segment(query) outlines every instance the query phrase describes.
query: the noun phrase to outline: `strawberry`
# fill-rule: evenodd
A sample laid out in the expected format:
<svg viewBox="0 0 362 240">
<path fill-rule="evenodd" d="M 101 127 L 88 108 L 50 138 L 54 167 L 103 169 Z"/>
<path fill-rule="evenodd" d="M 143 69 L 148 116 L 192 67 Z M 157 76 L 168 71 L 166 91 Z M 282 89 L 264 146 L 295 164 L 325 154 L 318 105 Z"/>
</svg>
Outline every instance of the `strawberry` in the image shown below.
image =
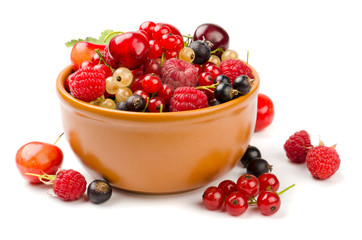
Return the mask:
<svg viewBox="0 0 362 240">
<path fill-rule="evenodd" d="M 315 178 L 322 179 L 326 179 L 332 176 L 339 168 L 341 160 L 334 146 L 330 147 L 325 146 L 321 140 L 319 145 L 310 149 L 307 154 L 306 159 L 307 166 L 310 172 Z"/>
<path fill-rule="evenodd" d="M 103 95 L 105 91 L 106 87 L 106 76 L 103 71 L 95 69 L 92 67 L 86 67 L 80 69 L 75 72 L 71 79 L 69 77 L 69 88 L 74 97 L 78 99 L 83 101 L 90 102 L 95 100 Z"/>
</svg>

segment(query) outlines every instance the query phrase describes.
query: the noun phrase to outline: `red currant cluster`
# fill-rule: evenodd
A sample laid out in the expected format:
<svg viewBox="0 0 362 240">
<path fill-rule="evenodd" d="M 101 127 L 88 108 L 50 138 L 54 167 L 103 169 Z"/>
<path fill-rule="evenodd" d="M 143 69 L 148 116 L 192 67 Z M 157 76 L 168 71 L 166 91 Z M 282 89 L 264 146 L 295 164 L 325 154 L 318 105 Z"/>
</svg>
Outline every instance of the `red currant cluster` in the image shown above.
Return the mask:
<svg viewBox="0 0 362 240">
<path fill-rule="evenodd" d="M 169 24 L 161 23 L 155 23 L 151 21 L 146 21 L 140 25 L 139 30 L 148 36 L 149 43 L 150 49 L 148 57 L 154 59 L 161 58 L 164 53 L 165 59 L 178 58 L 180 50 L 184 47 L 183 38 L 181 34 L 176 28 Z"/>
<path fill-rule="evenodd" d="M 236 183 L 231 180 L 224 180 L 217 186 L 211 186 L 206 189 L 202 197 L 203 202 L 206 208 L 210 210 L 217 210 L 224 208 L 231 216 L 238 216 L 246 212 L 249 206 L 254 206 L 255 204 L 263 215 L 271 215 L 275 213 L 279 210 L 281 203 L 279 195 L 295 185 L 291 185 L 291 186 L 278 193 L 279 186 L 280 184 L 278 179 L 273 173 L 264 173 L 258 177 L 258 178 L 250 174 L 245 174 L 239 177 Z"/>
</svg>

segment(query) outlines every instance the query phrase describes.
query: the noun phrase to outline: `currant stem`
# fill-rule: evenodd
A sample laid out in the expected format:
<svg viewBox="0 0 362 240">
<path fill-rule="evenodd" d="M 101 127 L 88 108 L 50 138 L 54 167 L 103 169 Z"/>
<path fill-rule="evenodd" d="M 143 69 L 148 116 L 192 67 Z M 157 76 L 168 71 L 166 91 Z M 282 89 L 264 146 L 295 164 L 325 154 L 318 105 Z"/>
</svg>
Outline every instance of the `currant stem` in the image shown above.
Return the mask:
<svg viewBox="0 0 362 240">
<path fill-rule="evenodd" d="M 65 132 L 61 133 L 59 137 L 58 137 L 54 143 L 55 146 L 59 140 L 64 134 L 64 133 Z"/>
<path fill-rule="evenodd" d="M 291 185 L 278 193 L 276 194 L 280 195 L 287 191 L 288 190 L 295 186 L 295 184 L 293 184 Z"/>
<path fill-rule="evenodd" d="M 216 49 L 212 51 L 211 50 L 211 54 L 213 54 L 219 51 L 223 53 L 224 51 L 222 48 L 218 48 Z"/>
<path fill-rule="evenodd" d="M 149 101 L 150 98 L 148 96 L 147 99 L 146 104 L 142 112 L 145 112 L 146 111 L 148 107 Z"/>
</svg>

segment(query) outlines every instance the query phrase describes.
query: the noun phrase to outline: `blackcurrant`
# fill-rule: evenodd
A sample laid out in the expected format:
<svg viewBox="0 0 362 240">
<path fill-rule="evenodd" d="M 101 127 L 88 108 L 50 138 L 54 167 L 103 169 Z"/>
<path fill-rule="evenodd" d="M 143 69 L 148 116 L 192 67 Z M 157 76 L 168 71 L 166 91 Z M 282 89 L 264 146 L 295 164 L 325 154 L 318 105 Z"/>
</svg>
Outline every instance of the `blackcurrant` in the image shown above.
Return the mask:
<svg viewBox="0 0 362 240">
<path fill-rule="evenodd" d="M 130 111 L 135 111 L 140 112 L 144 110 L 146 105 L 146 101 L 145 100 L 142 96 L 135 94 L 131 95 L 126 101 L 126 108 Z"/>
<path fill-rule="evenodd" d="M 244 75 L 237 76 L 234 80 L 232 85 L 234 89 L 236 89 L 238 92 L 238 96 L 243 96 L 250 92 L 250 91 L 252 87 L 250 83 L 250 80 L 248 76 Z"/>
<path fill-rule="evenodd" d="M 256 147 L 255 146 L 251 146 L 249 145 L 245 153 L 241 159 L 240 162 L 241 160 L 242 165 L 246 168 L 251 160 L 255 158 L 261 158 L 261 154 L 260 150 Z"/>
<path fill-rule="evenodd" d="M 258 178 L 261 174 L 270 172 L 272 169 L 272 167 L 265 159 L 261 158 L 254 158 L 248 163 L 247 168 L 247 173 L 255 176 Z"/>
<path fill-rule="evenodd" d="M 90 201 L 97 204 L 102 203 L 110 199 L 110 198 L 112 194 L 112 188 L 109 183 L 103 180 L 95 180 L 89 184 L 87 190 L 87 195 Z"/>
<path fill-rule="evenodd" d="M 237 91 L 232 88 L 231 84 L 225 83 L 226 82 L 221 82 L 217 85 L 216 86 L 214 91 L 214 95 L 215 99 L 216 99 L 222 103 L 229 101 L 236 95 L 237 95 Z"/>
<path fill-rule="evenodd" d="M 214 83 L 218 83 L 223 82 L 231 84 L 231 82 L 230 78 L 225 75 L 221 74 L 222 75 L 218 75 L 214 80 Z"/>
<path fill-rule="evenodd" d="M 189 46 L 194 52 L 195 53 L 195 57 L 193 61 L 193 63 L 195 63 L 201 65 L 207 62 L 209 59 L 211 55 L 211 49 L 209 45 L 204 41 L 198 40 L 196 41 L 192 41 Z"/>
<path fill-rule="evenodd" d="M 118 110 L 122 110 L 127 111 L 128 110 L 126 106 L 126 101 L 121 101 L 123 102 L 119 102 L 116 106 L 117 111 Z"/>
</svg>

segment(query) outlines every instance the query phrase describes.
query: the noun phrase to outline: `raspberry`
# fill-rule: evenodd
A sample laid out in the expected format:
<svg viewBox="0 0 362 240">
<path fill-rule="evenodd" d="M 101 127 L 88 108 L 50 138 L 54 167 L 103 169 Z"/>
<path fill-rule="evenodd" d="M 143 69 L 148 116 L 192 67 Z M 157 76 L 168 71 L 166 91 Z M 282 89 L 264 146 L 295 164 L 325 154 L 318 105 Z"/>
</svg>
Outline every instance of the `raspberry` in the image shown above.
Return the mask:
<svg viewBox="0 0 362 240">
<path fill-rule="evenodd" d="M 254 79 L 251 68 L 245 63 L 243 61 L 236 59 L 227 59 L 223 61 L 222 61 L 220 65 L 220 68 L 223 74 L 230 78 L 232 84 L 234 80 L 234 79 L 239 76 L 242 75 L 247 75 L 249 78 Z"/>
<path fill-rule="evenodd" d="M 170 111 L 183 111 L 197 109 L 208 107 L 208 101 L 207 97 L 203 92 L 192 87 L 180 87 L 175 89 L 173 97 L 170 100 Z"/>
<path fill-rule="evenodd" d="M 164 64 L 161 71 L 161 75 L 162 83 L 166 83 L 170 85 L 174 90 L 178 87 L 194 87 L 197 85 L 198 75 L 198 70 L 196 67 L 189 63 L 179 59 L 175 58 L 170 58 L 172 59 L 167 60 Z"/>
<path fill-rule="evenodd" d="M 67 169 L 69 170 L 61 170 L 58 172 L 54 181 L 53 190 L 56 195 L 61 199 L 66 201 L 70 201 L 79 199 L 83 194 L 85 192 L 87 183 L 83 175 L 76 171 L 71 169 Z"/>
<path fill-rule="evenodd" d="M 302 130 L 295 133 L 291 136 L 289 138 L 285 143 L 284 145 L 284 149 L 288 158 L 289 159 L 293 162 L 298 163 L 302 163 L 306 161 L 306 156 L 308 151 L 313 147 L 311 143 L 310 136 L 305 130 Z"/>
<path fill-rule="evenodd" d="M 322 179 L 326 179 L 330 177 L 338 170 L 340 165 L 340 161 L 341 161 L 337 152 L 335 149 L 335 146 L 331 147 L 323 146 L 325 145 L 321 142 L 318 147 L 314 147 L 308 151 L 306 158 L 307 167 L 311 173 L 315 178 Z"/>
<path fill-rule="evenodd" d="M 91 67 L 86 67 L 76 71 L 73 77 L 69 79 L 69 87 L 71 92 L 75 98 L 88 102 L 93 101 L 103 95 L 106 88 L 105 76 L 103 72 L 95 69 Z"/>
</svg>

